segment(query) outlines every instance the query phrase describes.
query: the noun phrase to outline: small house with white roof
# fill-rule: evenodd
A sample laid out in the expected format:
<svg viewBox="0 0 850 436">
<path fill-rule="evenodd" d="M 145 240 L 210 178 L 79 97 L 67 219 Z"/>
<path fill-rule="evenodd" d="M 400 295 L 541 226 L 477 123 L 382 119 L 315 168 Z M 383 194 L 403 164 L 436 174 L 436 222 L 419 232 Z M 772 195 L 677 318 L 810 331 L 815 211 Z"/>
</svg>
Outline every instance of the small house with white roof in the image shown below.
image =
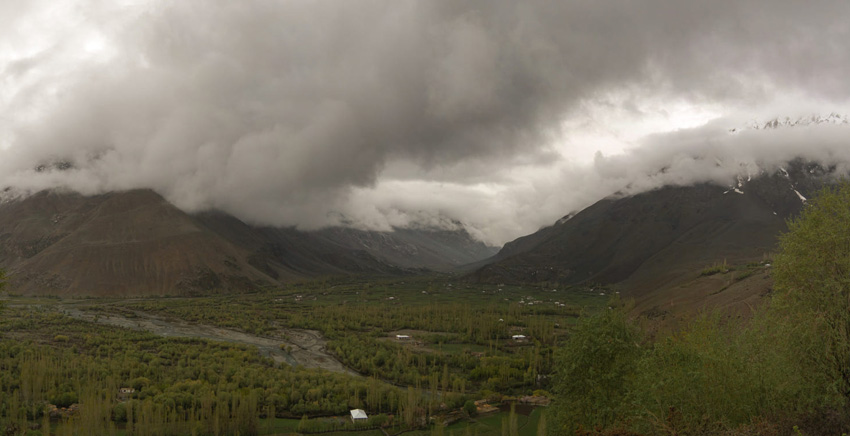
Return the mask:
<svg viewBox="0 0 850 436">
<path fill-rule="evenodd" d="M 364 410 L 360 409 L 354 409 L 350 411 L 351 417 L 352 422 L 364 422 L 368 419 L 367 415 Z"/>
</svg>

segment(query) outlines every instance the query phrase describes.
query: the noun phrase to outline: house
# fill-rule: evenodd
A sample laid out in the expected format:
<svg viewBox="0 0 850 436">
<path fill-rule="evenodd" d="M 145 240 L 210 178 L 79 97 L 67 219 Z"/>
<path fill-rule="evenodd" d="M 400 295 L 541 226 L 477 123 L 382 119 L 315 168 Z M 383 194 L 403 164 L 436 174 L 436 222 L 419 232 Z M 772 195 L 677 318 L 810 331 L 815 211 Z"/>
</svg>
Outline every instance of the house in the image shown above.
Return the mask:
<svg viewBox="0 0 850 436">
<path fill-rule="evenodd" d="M 352 422 L 356 423 L 359 422 L 364 422 L 368 419 L 367 415 L 364 410 L 360 409 L 354 409 L 350 411 L 351 417 Z"/>
<path fill-rule="evenodd" d="M 117 394 L 117 399 L 120 401 L 125 401 L 129 399 L 135 391 L 135 389 L 130 387 L 124 387 L 120 388 Z"/>
</svg>

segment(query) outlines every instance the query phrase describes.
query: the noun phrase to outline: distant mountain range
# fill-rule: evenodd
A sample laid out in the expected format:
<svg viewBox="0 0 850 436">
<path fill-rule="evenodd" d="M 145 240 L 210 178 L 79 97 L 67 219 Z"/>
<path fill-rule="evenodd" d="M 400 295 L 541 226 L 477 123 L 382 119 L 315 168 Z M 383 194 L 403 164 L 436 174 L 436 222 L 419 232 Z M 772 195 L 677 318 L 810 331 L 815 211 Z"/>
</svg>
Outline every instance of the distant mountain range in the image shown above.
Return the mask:
<svg viewBox="0 0 850 436">
<path fill-rule="evenodd" d="M 835 169 L 797 160 L 777 171 L 734 180 L 727 186 L 707 184 L 663 188 L 631 196 L 611 196 L 550 226 L 508 243 L 500 251 L 475 240 L 463 230 L 397 229 L 390 233 L 333 227 L 313 232 L 250 225 L 220 211 L 186 214 L 149 189 L 88 196 L 52 190 L 0 203 L 0 266 L 11 273 L 10 291 L 31 294 L 128 296 L 132 295 L 199 294 L 218 291 L 235 292 L 322 276 L 363 275 L 401 275 L 455 270 L 465 265 L 471 280 L 493 283 L 522 283 L 562 285 L 619 283 L 636 295 L 682 283 L 705 266 L 718 262 L 740 263 L 769 258 L 780 233 L 786 229 L 785 220 L 798 214 L 810 196 L 836 179 Z"/>
<path fill-rule="evenodd" d="M 615 284 L 635 297 L 693 285 L 695 275 L 704 267 L 717 263 L 744 264 L 769 259 L 788 219 L 797 215 L 815 192 L 840 177 L 836 169 L 797 159 L 774 171 L 740 176 L 726 185 L 669 186 L 631 196 L 619 194 L 604 199 L 579 212 L 566 215 L 552 225 L 508 243 L 500 251 L 475 240 L 465 230 L 407 229 L 379 232 L 336 227 L 307 233 L 293 228 L 255 227 L 221 211 L 187 214 L 151 190 L 136 190 L 92 196 L 49 190 L 29 196 L 18 196 L 12 189 L 0 193 L 0 266 L 11 273 L 10 291 L 33 294 L 84 295 L 131 295 L 198 294 L 219 291 L 231 292 L 280 285 L 317 276 L 418 274 L 427 271 L 464 271 L 468 279 L 488 283 L 528 283 L 548 286 Z M 732 135 L 743 131 L 827 125 L 850 125 L 846 116 L 834 115 L 776 119 L 729 130 Z M 38 167 L 37 171 L 65 171 L 74 165 L 62 161 Z M 765 292 L 770 282 L 766 281 L 746 292 Z"/>
<path fill-rule="evenodd" d="M 431 229 L 373 232 L 337 228 L 314 232 L 305 232 L 290 228 L 254 227 L 220 211 L 188 215 L 151 190 L 134 190 L 90 196 L 54 191 L 44 191 L 31 196 L 6 201 L 0 204 L 0 266 L 10 273 L 10 291 L 29 294 L 126 296 L 131 295 L 195 294 L 219 291 L 241 291 L 319 276 L 350 275 L 389 275 L 408 274 L 426 269 L 445 270 L 491 256 L 497 250 L 474 240 L 463 230 L 450 231 Z"/>
</svg>

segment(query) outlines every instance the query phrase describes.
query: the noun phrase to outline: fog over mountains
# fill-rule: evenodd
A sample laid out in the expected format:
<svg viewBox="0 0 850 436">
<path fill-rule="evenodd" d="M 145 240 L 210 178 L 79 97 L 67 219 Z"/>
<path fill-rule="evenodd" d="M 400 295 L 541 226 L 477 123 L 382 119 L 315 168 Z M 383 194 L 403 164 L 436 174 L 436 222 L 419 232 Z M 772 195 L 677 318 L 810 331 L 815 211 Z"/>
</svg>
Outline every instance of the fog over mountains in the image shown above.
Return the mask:
<svg viewBox="0 0 850 436">
<path fill-rule="evenodd" d="M 850 113 L 848 3 L 840 1 L 743 1 L 685 2 L 666 0 L 618 3 L 583 0 L 506 2 L 500 1 L 302 1 L 217 4 L 195 1 L 128 0 L 113 2 L 75 0 L 56 5 L 45 0 L 0 6 L 4 27 L 0 31 L 0 187 L 11 187 L 6 196 L 29 195 L 48 188 L 67 188 L 86 195 L 149 188 L 186 213 L 221 210 L 251 225 L 312 229 L 343 225 L 365 230 L 458 225 L 483 242 L 498 245 L 541 228 L 614 192 L 640 192 L 660 186 L 715 182 L 774 168 L 795 157 L 836 165 L 848 157 L 841 125 L 819 124 L 786 132 L 764 129 L 729 132 L 755 119 L 761 124 L 777 118 Z"/>
<path fill-rule="evenodd" d="M 814 188 L 849 172 L 850 88 L 845 74 L 850 68 L 850 5 L 840 1 L 747 1 L 684 2 L 669 0 L 617 3 L 584 0 L 550 1 L 303 1 L 218 4 L 196 1 L 127 0 L 109 3 L 75 0 L 56 5 L 45 0 L 0 6 L 0 78 L 0 265 L 14 273 L 15 285 L 32 292 L 118 294 L 165 293 L 275 286 L 304 278 L 340 274 L 398 275 L 423 270 L 446 271 L 485 259 L 507 245 L 473 275 L 480 281 L 623 282 L 654 285 L 668 277 L 651 260 L 689 270 L 724 254 L 747 260 L 764 252 Z"/>
<path fill-rule="evenodd" d="M 62 188 L 26 195 L 14 188 L 6 190 L 0 208 L 0 263 L 12 272 L 15 290 L 35 293 L 117 295 L 162 294 L 168 295 L 277 286 L 301 279 L 343 275 L 394 276 L 431 271 L 470 271 L 469 279 L 486 282 L 558 285 L 627 283 L 629 293 L 654 292 L 683 282 L 704 266 L 723 260 L 739 264 L 768 259 L 787 220 L 796 216 L 816 191 L 850 174 L 841 136 L 848 129 L 842 115 L 773 121 L 714 133 L 718 141 L 714 148 L 675 146 L 675 153 L 628 161 L 644 165 L 624 167 L 588 193 L 604 194 L 606 189 L 622 187 L 589 207 L 576 210 L 536 232 L 508 243 L 498 252 L 473 238 L 459 222 L 446 222 L 382 232 L 335 226 L 308 233 L 294 228 L 250 225 L 223 211 L 184 212 L 151 190 L 131 190 L 84 196 Z M 35 168 L 36 173 L 62 174 L 76 170 L 73 163 L 63 161 Z M 817 156 L 816 160 L 801 158 L 794 141 L 820 137 L 819 146 L 802 155 Z M 595 163 L 598 174 L 615 169 L 618 161 L 598 156 Z M 745 152 L 759 152 L 759 146 L 774 153 L 771 159 L 744 160 Z M 826 138 L 836 138 L 831 149 Z M 755 289 L 761 293 L 770 281 Z M 770 134 L 774 140 L 761 143 Z"/>
</svg>

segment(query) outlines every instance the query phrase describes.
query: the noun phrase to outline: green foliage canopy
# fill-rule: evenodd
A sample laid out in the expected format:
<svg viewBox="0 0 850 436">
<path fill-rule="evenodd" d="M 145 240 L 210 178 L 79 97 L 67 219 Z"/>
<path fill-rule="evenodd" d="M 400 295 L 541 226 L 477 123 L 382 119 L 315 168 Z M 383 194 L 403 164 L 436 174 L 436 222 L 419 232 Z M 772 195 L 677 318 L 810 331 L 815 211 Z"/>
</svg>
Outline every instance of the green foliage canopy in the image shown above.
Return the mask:
<svg viewBox="0 0 850 436">
<path fill-rule="evenodd" d="M 839 303 L 846 308 L 848 303 L 847 298 L 850 294 L 850 183 L 845 183 L 836 188 L 826 188 L 806 207 L 798 218 L 789 222 L 789 231 L 780 237 L 780 252 L 775 261 L 775 276 L 777 290 L 789 295 L 798 303 L 808 308 L 820 310 L 833 309 L 832 303 Z"/>
<path fill-rule="evenodd" d="M 555 390 L 559 401 L 556 418 L 559 427 L 555 431 L 569 431 L 579 427 L 592 428 L 598 426 L 604 427 L 612 424 L 628 405 L 627 396 L 636 365 L 641 356 L 641 333 L 637 326 L 630 322 L 623 309 L 608 309 L 596 316 L 581 318 L 568 341 L 560 350 L 557 359 L 560 363 Z"/>
<path fill-rule="evenodd" d="M 816 377 L 808 382 L 817 385 L 826 392 L 835 393 L 845 404 L 850 397 L 850 183 L 845 182 L 835 187 L 826 188 L 805 208 L 800 217 L 789 222 L 789 231 L 780 238 L 780 254 L 775 258 L 774 273 L 777 295 L 773 303 L 776 322 L 784 324 L 796 345 L 801 363 L 811 369 L 808 373 Z"/>
</svg>

